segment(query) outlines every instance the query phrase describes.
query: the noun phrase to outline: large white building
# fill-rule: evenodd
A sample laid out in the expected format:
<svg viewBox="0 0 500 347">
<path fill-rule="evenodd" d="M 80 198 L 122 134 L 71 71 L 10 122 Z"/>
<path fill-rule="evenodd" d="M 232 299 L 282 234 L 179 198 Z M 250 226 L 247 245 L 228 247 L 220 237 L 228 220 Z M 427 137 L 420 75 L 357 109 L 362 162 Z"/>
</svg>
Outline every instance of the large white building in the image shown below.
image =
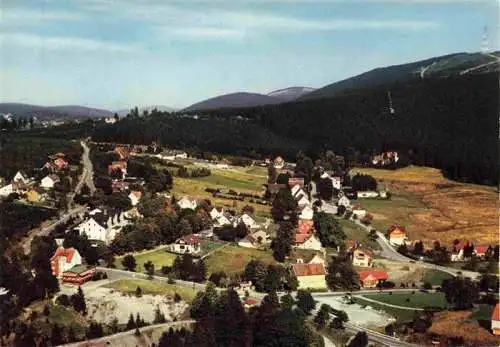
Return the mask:
<svg viewBox="0 0 500 347">
<path fill-rule="evenodd" d="M 100 211 L 93 214 L 93 216 L 81 223 L 75 228 L 81 235 L 85 234 L 89 240 L 95 240 L 103 242 L 107 244 L 111 243 L 124 226 L 130 224 L 130 221 L 125 216 L 123 212 L 112 215 L 105 216 L 99 213 Z"/>
</svg>

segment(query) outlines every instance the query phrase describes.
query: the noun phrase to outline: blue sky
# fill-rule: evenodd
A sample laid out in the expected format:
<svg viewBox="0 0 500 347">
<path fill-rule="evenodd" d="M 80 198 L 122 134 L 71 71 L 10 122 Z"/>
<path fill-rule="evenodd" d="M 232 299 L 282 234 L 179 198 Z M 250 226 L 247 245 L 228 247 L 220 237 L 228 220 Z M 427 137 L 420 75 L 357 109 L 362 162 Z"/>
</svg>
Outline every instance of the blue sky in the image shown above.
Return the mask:
<svg viewBox="0 0 500 347">
<path fill-rule="evenodd" d="M 319 87 L 373 68 L 406 62 L 455 52 L 480 50 L 483 27 L 488 26 L 491 47 L 498 50 L 498 0 L 273 0 L 190 0 L 174 1 L 118 0 L 44 1 L 0 0 L 0 102 L 21 102 L 45 105 L 76 104 L 114 109 L 153 104 L 182 107 L 209 97 L 237 91 L 267 92 L 290 86 Z"/>
</svg>

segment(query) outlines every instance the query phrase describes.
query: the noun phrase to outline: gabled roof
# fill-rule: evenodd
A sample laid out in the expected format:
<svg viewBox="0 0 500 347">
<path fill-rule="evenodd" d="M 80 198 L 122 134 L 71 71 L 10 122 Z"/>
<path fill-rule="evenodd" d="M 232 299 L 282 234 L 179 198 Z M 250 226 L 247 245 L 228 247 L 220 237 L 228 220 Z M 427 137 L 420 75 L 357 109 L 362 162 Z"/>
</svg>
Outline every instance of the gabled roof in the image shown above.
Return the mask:
<svg viewBox="0 0 500 347">
<path fill-rule="evenodd" d="M 497 303 L 492 313 L 491 321 L 500 321 L 500 304 L 498 303 Z"/>
<path fill-rule="evenodd" d="M 180 238 L 180 240 L 184 241 L 186 244 L 191 245 L 195 245 L 200 244 L 200 240 L 196 235 L 192 234 L 188 235 L 186 235 Z"/>
<path fill-rule="evenodd" d="M 142 192 L 140 191 L 131 191 L 129 195 L 130 198 L 132 196 L 135 197 L 136 199 L 140 199 L 142 196 Z"/>
<path fill-rule="evenodd" d="M 325 269 L 322 263 L 314 263 L 312 264 L 294 264 L 292 265 L 293 269 L 294 272 L 297 277 L 302 276 L 306 276 L 325 275 L 326 273 Z"/>
<path fill-rule="evenodd" d="M 388 275 L 386 271 L 382 270 L 364 270 L 358 272 L 360 280 L 363 281 L 370 276 L 378 280 L 386 280 L 388 279 Z"/>
<path fill-rule="evenodd" d="M 356 255 L 360 253 L 361 253 L 372 258 L 373 256 L 373 255 L 372 251 L 365 248 L 358 248 L 354 250 L 354 256 L 356 257 Z M 357 257 L 358 258 L 364 258 L 364 256 L 362 257 Z"/>
<path fill-rule="evenodd" d="M 298 223 L 298 229 L 297 233 L 300 234 L 310 234 L 313 232 L 314 226 L 314 221 L 310 220 L 299 220 Z"/>
<path fill-rule="evenodd" d="M 484 254 L 488 251 L 489 247 L 489 245 L 478 245 L 474 247 L 474 249 L 476 254 Z"/>
<path fill-rule="evenodd" d="M 406 235 L 406 230 L 404 226 L 392 225 L 388 230 L 388 235 Z"/>
<path fill-rule="evenodd" d="M 74 248 L 68 248 L 60 247 L 58 248 L 57 248 L 53 256 L 51 257 L 51 261 L 59 257 L 64 257 L 66 258 L 66 262 L 71 262 L 74 255 L 77 254 L 78 251 Z"/>
</svg>

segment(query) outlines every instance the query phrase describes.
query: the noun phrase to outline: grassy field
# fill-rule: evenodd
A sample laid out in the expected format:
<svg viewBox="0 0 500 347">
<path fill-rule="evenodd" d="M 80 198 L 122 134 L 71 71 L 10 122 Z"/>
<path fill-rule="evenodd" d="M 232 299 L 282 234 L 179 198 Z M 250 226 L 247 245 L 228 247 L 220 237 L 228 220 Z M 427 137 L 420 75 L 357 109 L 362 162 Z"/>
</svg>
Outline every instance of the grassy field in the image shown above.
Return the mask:
<svg viewBox="0 0 500 347">
<path fill-rule="evenodd" d="M 175 177 L 172 193 L 179 198 L 185 195 L 196 197 L 202 199 L 210 199 L 213 205 L 239 210 L 248 205 L 253 205 L 256 215 L 263 217 L 270 217 L 270 206 L 251 203 L 246 198 L 245 201 L 236 201 L 220 198 L 214 198 L 211 193 L 205 191 L 206 188 L 221 188 L 232 189 L 241 192 L 262 196 L 264 192 L 263 184 L 266 182 L 266 177 L 252 172 L 261 172 L 261 167 L 251 167 L 247 168 L 236 168 L 229 170 L 221 170 L 211 169 L 212 175 L 200 178 L 185 178 Z"/>
<path fill-rule="evenodd" d="M 451 181 L 443 177 L 438 169 L 411 166 L 398 170 L 360 169 L 353 170 L 357 172 L 372 175 L 379 182 L 379 189 L 386 187 L 391 191 L 392 197 L 390 201 L 362 199 L 361 203 L 374 217 L 374 226 L 384 231 L 391 225 L 395 223 L 406 225 L 410 240 L 422 239 L 429 247 L 434 240 L 439 240 L 442 244 L 450 245 L 455 238 L 461 239 L 466 238 L 477 244 L 495 244 L 498 240 L 498 195 L 495 188 Z"/>
<path fill-rule="evenodd" d="M 492 313 L 494 309 L 494 306 L 485 304 L 480 304 L 475 308 L 473 312 L 469 317 L 470 319 L 481 320 L 491 320 Z"/>
<path fill-rule="evenodd" d="M 181 296 L 183 300 L 189 303 L 193 300 L 195 296 L 197 291 L 191 287 L 181 286 L 170 284 L 153 282 L 148 280 L 132 279 L 122 279 L 105 285 L 105 287 L 113 289 L 121 292 L 128 293 L 135 293 L 137 287 L 141 288 L 143 294 L 157 294 L 161 295 L 172 296 L 177 293 Z"/>
<path fill-rule="evenodd" d="M 230 274 L 244 271 L 246 265 L 253 259 L 259 259 L 268 264 L 275 263 L 271 253 L 259 250 L 230 245 L 220 249 L 208 256 L 205 260 L 208 274 L 219 271 L 223 271 Z"/>
<path fill-rule="evenodd" d="M 346 234 L 347 240 L 355 240 L 361 242 L 361 244 L 370 248 L 376 250 L 380 248 L 377 242 L 371 240 L 368 236 L 368 232 L 364 230 L 359 226 L 342 218 L 343 219 L 339 219 L 339 222 L 345 234 Z"/>
<path fill-rule="evenodd" d="M 67 307 L 53 304 L 50 299 L 43 301 L 37 301 L 30 305 L 26 311 L 35 311 L 38 313 L 38 317 L 33 324 L 40 331 L 51 331 L 53 323 L 68 329 L 71 325 L 76 336 L 82 338 L 85 336 L 86 328 L 85 328 L 88 324 L 86 318 L 74 310 L 71 306 Z M 42 313 L 45 305 L 49 306 L 49 315 L 46 316 Z"/>
<path fill-rule="evenodd" d="M 432 269 L 425 272 L 423 280 L 424 282 L 428 282 L 432 284 L 432 285 L 441 286 L 443 280 L 447 279 L 451 279 L 453 277 L 451 274 L 441 271 Z"/>
<path fill-rule="evenodd" d="M 362 305 L 369 306 L 374 309 L 385 312 L 396 319 L 397 321 L 402 322 L 408 322 L 412 321 L 416 311 L 407 309 L 402 309 L 391 307 L 386 306 L 382 304 L 378 304 L 370 301 L 365 300 L 359 297 L 355 297 L 355 303 Z"/>
<path fill-rule="evenodd" d="M 137 265 L 136 272 L 144 272 L 144 262 L 151 261 L 155 266 L 155 271 L 160 271 L 162 266 L 171 266 L 177 255 L 170 253 L 165 249 L 158 250 L 146 253 L 141 253 L 133 254 L 136 260 Z M 117 257 L 115 263 L 118 269 L 123 269 L 122 261 L 123 257 Z"/>
<path fill-rule="evenodd" d="M 416 291 L 415 294 L 409 293 L 394 293 L 391 295 L 387 293 L 373 294 L 364 294 L 365 297 L 385 303 L 400 306 L 411 308 L 419 308 L 432 307 L 447 308 L 447 303 L 445 297 L 443 293 L 423 293 Z"/>
</svg>

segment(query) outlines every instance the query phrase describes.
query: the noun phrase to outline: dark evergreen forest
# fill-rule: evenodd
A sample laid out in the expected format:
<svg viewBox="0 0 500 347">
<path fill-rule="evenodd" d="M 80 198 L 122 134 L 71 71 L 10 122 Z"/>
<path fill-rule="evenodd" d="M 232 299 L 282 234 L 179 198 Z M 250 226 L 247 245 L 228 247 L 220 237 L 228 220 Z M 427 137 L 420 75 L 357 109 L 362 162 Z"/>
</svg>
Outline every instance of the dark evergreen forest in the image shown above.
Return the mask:
<svg viewBox="0 0 500 347">
<path fill-rule="evenodd" d="M 199 120 L 174 116 L 158 115 L 142 118 L 130 117 L 112 126 L 107 126 L 97 130 L 92 139 L 99 141 L 114 141 L 146 144 L 159 140 L 165 145 L 231 154 L 257 157 L 268 154 L 280 154 L 289 159 L 294 159 L 297 149 L 302 149 L 315 158 L 328 149 L 340 154 L 346 153 L 349 147 L 366 154 L 395 149 L 408 157 L 413 164 L 440 168 L 448 178 L 483 184 L 498 184 L 498 75 L 493 73 L 479 75 L 453 77 L 387 85 L 383 87 L 355 91 L 345 96 L 240 109 L 227 109 L 202 112 L 206 116 Z M 391 115 L 388 110 L 387 91 L 391 92 L 395 114 Z M 240 120 L 242 116 L 249 120 Z"/>
</svg>

